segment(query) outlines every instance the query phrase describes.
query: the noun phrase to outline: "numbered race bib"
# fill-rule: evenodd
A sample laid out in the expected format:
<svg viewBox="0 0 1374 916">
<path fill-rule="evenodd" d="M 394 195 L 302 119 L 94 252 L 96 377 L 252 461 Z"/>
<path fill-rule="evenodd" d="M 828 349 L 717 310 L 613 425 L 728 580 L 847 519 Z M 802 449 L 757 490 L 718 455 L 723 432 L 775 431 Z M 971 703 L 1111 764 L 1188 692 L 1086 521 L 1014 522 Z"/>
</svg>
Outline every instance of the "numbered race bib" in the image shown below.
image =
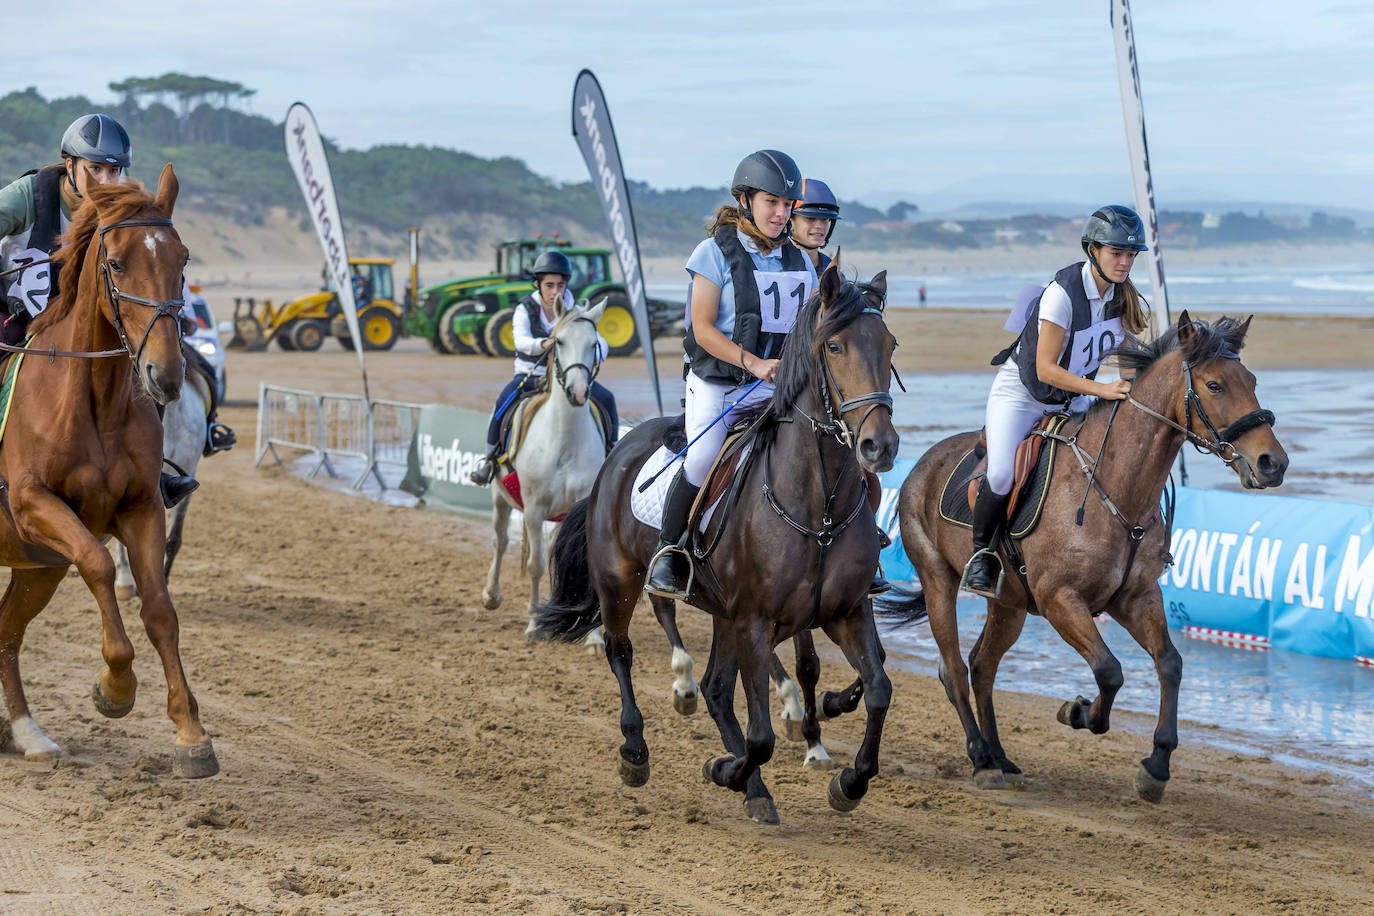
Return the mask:
<svg viewBox="0 0 1374 916">
<path fill-rule="evenodd" d="M 771 334 L 787 334 L 792 330 L 800 307 L 811 294 L 812 282 L 808 271 L 764 271 L 754 270 L 754 275 L 759 295 L 763 332 Z"/>
<path fill-rule="evenodd" d="M 32 248 L 12 254 L 6 268 L 19 268 L 28 265 L 27 269 L 10 276 L 6 296 L 10 299 L 20 300 L 31 316 L 36 316 L 46 307 L 50 293 L 51 263 L 33 263 L 40 261 L 46 262 L 50 255 L 36 248 Z"/>
<path fill-rule="evenodd" d="M 1123 333 L 1120 317 L 1099 321 L 1086 329 L 1075 333 L 1073 342 L 1074 352 L 1067 370 L 1081 377 L 1085 377 L 1100 366 L 1106 356 L 1122 339 Z"/>
</svg>

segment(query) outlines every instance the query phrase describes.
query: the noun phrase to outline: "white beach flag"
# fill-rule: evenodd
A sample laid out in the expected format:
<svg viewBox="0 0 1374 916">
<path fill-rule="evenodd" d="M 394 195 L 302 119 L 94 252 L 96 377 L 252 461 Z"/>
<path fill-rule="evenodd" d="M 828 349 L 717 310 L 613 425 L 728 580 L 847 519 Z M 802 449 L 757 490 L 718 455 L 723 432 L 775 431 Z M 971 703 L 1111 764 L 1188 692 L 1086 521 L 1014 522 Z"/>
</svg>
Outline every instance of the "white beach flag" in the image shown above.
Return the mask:
<svg viewBox="0 0 1374 916">
<path fill-rule="evenodd" d="M 296 102 L 288 110 L 285 121 L 285 150 L 303 194 L 325 256 L 325 268 L 334 284 L 362 371 L 364 392 L 370 405 L 362 337 L 360 332 L 342 220 L 323 143 L 313 114 L 304 103 Z"/>
</svg>

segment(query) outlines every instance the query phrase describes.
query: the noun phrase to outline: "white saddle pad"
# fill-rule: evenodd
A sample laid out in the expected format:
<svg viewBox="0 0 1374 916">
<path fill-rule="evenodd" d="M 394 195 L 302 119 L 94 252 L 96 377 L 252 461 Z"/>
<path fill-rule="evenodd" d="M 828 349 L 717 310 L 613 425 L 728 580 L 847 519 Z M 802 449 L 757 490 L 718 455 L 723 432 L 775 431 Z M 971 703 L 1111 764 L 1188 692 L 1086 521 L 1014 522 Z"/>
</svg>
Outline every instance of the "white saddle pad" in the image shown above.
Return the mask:
<svg viewBox="0 0 1374 916">
<path fill-rule="evenodd" d="M 673 457 L 674 453 L 664 446 L 660 446 L 639 469 L 631 493 L 631 506 L 634 517 L 651 528 L 661 528 L 663 509 L 669 487 L 682 465 L 682 459 L 673 460 L 672 466 L 660 474 L 649 487 L 640 493 L 644 481 L 664 467 Z M 720 498 L 703 512 L 698 530 L 705 530 L 720 500 Z M 747 455 L 750 446 L 746 446 L 742 462 Z"/>
</svg>

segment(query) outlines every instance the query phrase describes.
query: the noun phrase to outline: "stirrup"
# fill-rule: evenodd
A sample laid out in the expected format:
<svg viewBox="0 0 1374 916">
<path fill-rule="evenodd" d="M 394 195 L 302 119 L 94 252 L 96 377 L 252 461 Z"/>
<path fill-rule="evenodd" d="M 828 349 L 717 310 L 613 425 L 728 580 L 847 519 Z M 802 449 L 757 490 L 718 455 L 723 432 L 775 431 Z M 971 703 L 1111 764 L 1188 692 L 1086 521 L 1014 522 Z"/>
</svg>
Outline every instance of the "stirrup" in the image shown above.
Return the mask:
<svg viewBox="0 0 1374 916">
<path fill-rule="evenodd" d="M 645 593 L 673 600 L 689 601 L 689 597 L 694 580 L 695 566 L 690 551 L 675 544 L 668 544 L 656 551 L 650 560 L 649 567 L 650 575 L 646 575 L 645 583 L 643 589 Z M 662 557 L 675 553 L 681 554 L 686 561 L 688 570 L 686 586 L 678 590 L 670 590 L 653 587 L 650 583 L 652 569 Z"/>
<path fill-rule="evenodd" d="M 480 464 L 470 472 L 468 478 L 471 483 L 478 486 L 489 486 L 496 472 L 496 461 L 492 458 L 486 457 L 481 460 Z"/>
<path fill-rule="evenodd" d="M 1005 569 L 1001 559 L 992 546 L 976 551 L 965 565 L 960 581 L 959 587 L 964 590 L 983 597 L 995 600 L 999 598 L 1003 585 Z M 997 573 L 996 582 L 992 590 L 975 589 L 969 586 L 967 581 L 970 568 L 975 560 L 986 553 L 997 563 Z"/>
<path fill-rule="evenodd" d="M 206 445 L 203 451 L 203 457 L 208 457 L 220 451 L 231 450 L 236 443 L 236 435 L 233 430 L 223 423 L 217 421 L 210 424 L 207 430 L 207 438 Z"/>
</svg>

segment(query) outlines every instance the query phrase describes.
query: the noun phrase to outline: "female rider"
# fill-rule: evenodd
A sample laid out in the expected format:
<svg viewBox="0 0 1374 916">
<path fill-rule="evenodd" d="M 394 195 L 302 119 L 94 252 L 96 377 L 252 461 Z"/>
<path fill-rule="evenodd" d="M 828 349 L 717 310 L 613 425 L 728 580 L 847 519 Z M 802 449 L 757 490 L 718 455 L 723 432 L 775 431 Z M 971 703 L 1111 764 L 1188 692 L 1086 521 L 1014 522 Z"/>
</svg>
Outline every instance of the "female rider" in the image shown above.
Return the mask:
<svg viewBox="0 0 1374 916">
<path fill-rule="evenodd" d="M 549 249 L 538 256 L 532 268 L 534 290 L 516 304 L 512 318 L 512 327 L 517 354 L 514 363 L 515 378 L 502 389 L 497 399 L 497 407 L 489 424 L 486 455 L 468 476 L 478 486 L 486 486 L 492 478 L 496 457 L 501 447 L 499 439 L 503 417 L 517 400 L 515 392 L 527 393 L 542 387 L 548 367 L 540 358 L 553 342 L 549 335 L 562 312 L 575 306 L 574 298 L 567 288 L 572 272 L 571 262 L 564 253 Z M 601 408 L 609 427 L 608 450 L 615 445 L 618 434 L 618 419 L 615 399 L 612 393 L 593 379 L 589 387 L 589 397 Z M 609 352 L 608 343 L 599 334 L 596 363 L 604 362 Z"/>
<path fill-rule="evenodd" d="M 88 114 L 77 119 L 65 130 L 60 147 L 61 163 L 30 171 L 0 190 L 0 272 L 11 272 L 0 280 L 6 315 L 0 331 L 0 340 L 13 346 L 22 342 L 29 320 L 41 312 L 58 288 L 57 265 L 45 262 L 59 248 L 60 241 L 90 187 L 120 182 L 131 161 L 131 144 L 128 134 L 117 121 L 105 114 Z M 199 486 L 194 478 L 161 474 L 163 497 L 170 508 Z M 207 451 L 232 446 L 233 432 L 211 418 Z"/>
<path fill-rule="evenodd" d="M 725 438 L 730 417 L 771 397 L 782 343 L 817 281 L 816 269 L 787 238 L 786 229 L 803 180 L 792 157 L 775 150 L 760 150 L 742 159 L 735 171 L 730 190 L 736 204 L 720 206 L 708 230 L 708 238 L 699 243 L 685 266 L 689 275 L 687 329 L 684 346 L 690 369 L 686 377 L 686 437 L 692 443 L 666 497 L 657 552 L 644 588 L 648 593 L 682 599 L 678 551 L 669 549 L 681 543 L 690 509 Z M 756 378 L 761 384 L 749 391 Z M 714 422 L 731 405 L 724 418 Z"/>
<path fill-rule="evenodd" d="M 962 586 L 979 594 L 992 595 L 996 588 L 998 567 L 993 543 L 1000 525 L 1005 520 L 1008 496 L 1013 486 L 1015 452 L 1020 443 L 1043 414 L 1062 409 L 1083 395 L 1115 400 L 1125 399 L 1131 388 L 1125 378 L 1103 384 L 1094 380 L 1102 360 L 1121 341 L 1123 330 L 1139 335 L 1149 324 L 1144 304 L 1128 276 L 1137 254 L 1145 249 L 1143 224 L 1135 211 L 1123 206 L 1105 206 L 1094 212 L 1087 220 L 1080 243 L 1088 259 L 1063 267 L 1035 301 L 1018 340 L 992 359 L 1000 367 L 991 389 L 986 412 L 987 470 L 976 497 L 972 521 L 975 552 L 966 569 Z"/>
<path fill-rule="evenodd" d="M 790 231 L 790 239 L 810 260 L 818 276 L 823 273 L 832 259 L 822 251 L 828 244 L 834 231 L 836 222 L 842 219 L 837 199 L 825 183 L 816 179 L 803 179 L 801 194 L 793 207 Z"/>
</svg>

